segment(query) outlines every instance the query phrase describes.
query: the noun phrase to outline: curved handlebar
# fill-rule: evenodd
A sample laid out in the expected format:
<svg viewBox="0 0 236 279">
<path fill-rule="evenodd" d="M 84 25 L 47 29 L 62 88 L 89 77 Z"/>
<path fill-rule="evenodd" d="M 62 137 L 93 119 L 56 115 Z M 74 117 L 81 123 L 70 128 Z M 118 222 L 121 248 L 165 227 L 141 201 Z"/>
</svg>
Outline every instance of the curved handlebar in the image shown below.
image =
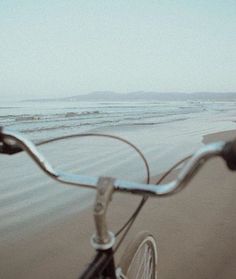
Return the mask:
<svg viewBox="0 0 236 279">
<path fill-rule="evenodd" d="M 230 153 L 227 150 L 229 143 L 221 142 L 217 142 L 206 145 L 198 150 L 189 160 L 179 174 L 176 179 L 169 183 L 163 184 L 148 184 L 132 182 L 124 180 L 116 179 L 113 181 L 114 190 L 133 193 L 142 195 L 146 194 L 150 196 L 168 196 L 178 192 L 186 186 L 189 181 L 203 164 L 211 157 L 220 156 L 224 158 L 228 162 L 227 156 L 231 158 L 232 162 L 232 155 L 224 155 Z M 52 178 L 62 183 L 77 186 L 96 189 L 100 177 L 96 177 L 70 174 L 62 172 L 57 172 L 38 150 L 34 144 L 22 135 L 12 131 L 3 127 L 0 127 L 0 153 L 12 154 L 20 151 L 25 150 L 28 154 L 44 172 Z M 234 156 L 234 163 L 236 160 L 236 156 Z M 236 147 L 235 141 L 233 147 Z M 232 143 L 231 148 L 232 150 Z"/>
</svg>

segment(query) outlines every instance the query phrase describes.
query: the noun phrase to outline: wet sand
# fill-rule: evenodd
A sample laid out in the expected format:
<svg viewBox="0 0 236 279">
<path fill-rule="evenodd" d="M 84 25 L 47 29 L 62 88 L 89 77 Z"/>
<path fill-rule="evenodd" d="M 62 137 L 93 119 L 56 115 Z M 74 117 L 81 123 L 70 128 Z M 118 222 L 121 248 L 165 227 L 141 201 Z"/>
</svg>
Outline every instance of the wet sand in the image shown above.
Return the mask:
<svg viewBox="0 0 236 279">
<path fill-rule="evenodd" d="M 117 261 L 128 243 L 139 230 L 147 230 L 152 232 L 158 242 L 158 266 L 159 278 L 164 279 L 177 278 L 186 279 L 205 278 L 224 279 L 235 278 L 236 274 L 236 201 L 236 173 L 229 172 L 221 159 L 213 159 L 202 169 L 185 190 L 175 196 L 159 199 L 150 198 L 134 225 L 125 242 L 117 256 Z M 74 209 L 65 215 L 61 213 L 50 222 L 50 212 L 45 215 L 40 225 L 31 228 L 30 224 L 22 225 L 19 231 L 16 225 L 14 232 L 8 231 L 1 235 L 0 248 L 0 278 L 77 278 L 81 270 L 85 267 L 93 253 L 89 243 L 89 239 L 94 229 L 91 208 L 82 211 L 78 214 L 79 205 L 74 200 Z M 112 231 L 116 231 L 135 207 L 140 199 L 140 197 L 118 194 L 114 196 L 109 215 L 109 225 Z M 204 137 L 203 142 L 207 142 L 236 136 L 236 131 L 218 133 Z M 33 179 L 42 179 L 41 176 Z M 64 216 L 59 219 L 59 215 Z"/>
</svg>

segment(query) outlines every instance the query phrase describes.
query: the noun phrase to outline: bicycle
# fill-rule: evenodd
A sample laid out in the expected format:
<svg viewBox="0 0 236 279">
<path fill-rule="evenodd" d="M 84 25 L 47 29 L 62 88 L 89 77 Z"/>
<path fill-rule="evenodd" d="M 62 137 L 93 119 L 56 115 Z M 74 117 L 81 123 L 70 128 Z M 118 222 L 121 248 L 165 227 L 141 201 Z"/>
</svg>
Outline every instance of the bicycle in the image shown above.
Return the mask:
<svg viewBox="0 0 236 279">
<path fill-rule="evenodd" d="M 94 258 L 79 278 L 83 279 L 100 278 L 122 279 L 131 278 L 157 278 L 157 247 L 154 237 L 148 232 L 141 232 L 131 243 L 126 254 L 121 258 L 121 262 L 117 265 L 115 264 L 114 255 L 128 232 L 143 206 L 149 197 L 166 197 L 179 192 L 186 187 L 188 183 L 192 178 L 208 159 L 217 156 L 222 157 L 230 170 L 236 170 L 236 140 L 228 142 L 218 142 L 205 145 L 192 155 L 185 158 L 176 164 L 160 178 L 156 184 L 150 184 L 150 179 L 149 168 L 146 160 L 141 151 L 131 143 L 121 138 L 109 135 L 97 134 L 78 134 L 66 136 L 46 141 L 39 144 L 43 144 L 73 137 L 99 136 L 112 138 L 123 142 L 131 146 L 143 160 L 147 171 L 147 181 L 143 183 L 132 182 L 125 180 L 108 177 L 95 177 L 59 172 L 53 168 L 50 164 L 37 149 L 36 145 L 22 135 L 3 127 L 0 127 L 0 153 L 11 155 L 20 152 L 24 150 L 47 175 L 59 182 L 71 185 L 95 189 L 97 193 L 93 212 L 96 230 L 91 239 L 91 244 L 97 253 Z M 138 207 L 121 229 L 115 235 L 107 229 L 106 215 L 111 198 L 116 191 L 134 194 L 143 196 Z M 176 180 L 166 183 L 161 183 L 164 177 L 177 166 L 189 159 L 177 176 Z M 116 236 L 123 233 L 119 242 L 114 249 Z"/>
</svg>

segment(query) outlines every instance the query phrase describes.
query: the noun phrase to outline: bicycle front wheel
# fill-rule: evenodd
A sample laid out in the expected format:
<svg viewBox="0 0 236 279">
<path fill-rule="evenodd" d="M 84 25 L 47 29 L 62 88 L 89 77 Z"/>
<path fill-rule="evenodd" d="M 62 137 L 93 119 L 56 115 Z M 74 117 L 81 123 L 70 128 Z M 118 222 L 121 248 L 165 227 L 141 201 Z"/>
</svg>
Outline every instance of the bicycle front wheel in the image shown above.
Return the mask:
<svg viewBox="0 0 236 279">
<path fill-rule="evenodd" d="M 120 264 L 121 272 L 124 278 L 132 279 L 136 278 L 140 278 L 157 279 L 157 249 L 156 242 L 153 236 L 148 232 L 140 232 L 137 236 L 130 244 L 127 248 L 122 257 Z"/>
</svg>

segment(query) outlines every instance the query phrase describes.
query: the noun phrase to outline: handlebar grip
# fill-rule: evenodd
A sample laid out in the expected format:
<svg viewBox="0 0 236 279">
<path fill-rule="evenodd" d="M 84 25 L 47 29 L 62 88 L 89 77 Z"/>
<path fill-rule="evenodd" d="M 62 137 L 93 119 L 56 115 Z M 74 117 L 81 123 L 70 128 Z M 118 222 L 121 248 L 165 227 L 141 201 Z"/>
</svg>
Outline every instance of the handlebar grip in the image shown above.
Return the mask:
<svg viewBox="0 0 236 279">
<path fill-rule="evenodd" d="M 226 162 L 229 169 L 233 171 L 236 170 L 236 139 L 232 141 L 226 143 L 224 147 L 222 156 L 223 158 Z"/>
<path fill-rule="evenodd" d="M 22 151 L 24 150 L 19 146 L 15 144 L 13 145 L 7 144 L 9 143 L 4 142 L 2 130 L 2 127 L 0 127 L 0 153 L 5 154 L 11 155 Z"/>
<path fill-rule="evenodd" d="M 22 151 L 23 151 L 23 149 L 17 145 L 9 145 L 5 143 L 4 142 L 1 146 L 0 144 L 0 153 L 11 155 L 16 154 L 14 153 L 18 153 Z"/>
</svg>

